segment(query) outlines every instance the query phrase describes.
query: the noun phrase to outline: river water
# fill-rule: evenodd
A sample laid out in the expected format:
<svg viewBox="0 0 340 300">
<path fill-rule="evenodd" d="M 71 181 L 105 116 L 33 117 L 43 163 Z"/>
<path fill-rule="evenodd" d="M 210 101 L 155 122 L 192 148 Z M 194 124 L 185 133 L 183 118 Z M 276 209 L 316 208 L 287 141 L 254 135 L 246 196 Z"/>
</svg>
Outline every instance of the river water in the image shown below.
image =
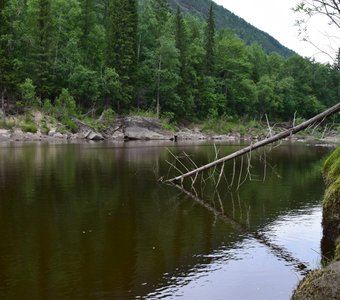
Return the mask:
<svg viewBox="0 0 340 300">
<path fill-rule="evenodd" d="M 197 179 L 192 188 L 190 181 L 183 184 L 187 190 L 183 192 L 179 188 L 159 183 L 158 179 L 175 173 L 167 161 L 179 169 L 184 167 L 174 160 L 172 153 L 186 159 L 186 165 L 192 164 L 186 156 L 199 165 L 215 158 L 216 150 L 219 157 L 240 149 L 240 144 L 219 144 L 215 147 L 206 143 L 189 144 L 128 142 L 124 143 L 76 144 L 0 143 L 0 299 L 176 299 L 288 299 L 299 280 L 310 270 L 320 265 L 321 203 L 324 187 L 321 172 L 322 161 L 330 150 L 316 145 L 298 144 L 287 144 L 255 153 L 242 160 L 226 164 L 222 172 L 218 169 Z"/>
</svg>

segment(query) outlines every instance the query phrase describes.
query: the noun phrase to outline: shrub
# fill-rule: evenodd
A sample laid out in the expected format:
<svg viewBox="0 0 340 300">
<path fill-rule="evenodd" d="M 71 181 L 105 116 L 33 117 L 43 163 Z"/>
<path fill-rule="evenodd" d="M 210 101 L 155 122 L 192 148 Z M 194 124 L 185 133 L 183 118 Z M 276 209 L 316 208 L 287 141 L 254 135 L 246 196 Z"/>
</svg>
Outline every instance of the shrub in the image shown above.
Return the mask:
<svg viewBox="0 0 340 300">
<path fill-rule="evenodd" d="M 49 133 L 50 129 L 46 123 L 46 122 L 44 119 L 41 123 L 40 129 L 41 133 L 47 135 Z"/>
<path fill-rule="evenodd" d="M 71 131 L 72 133 L 76 133 L 78 129 L 77 125 L 70 119 L 66 117 L 64 117 L 61 122 L 65 125 L 67 129 Z"/>
<path fill-rule="evenodd" d="M 13 129 L 11 128 L 15 127 L 15 121 L 1 118 L 0 121 L 0 128 L 7 129 Z"/>
<path fill-rule="evenodd" d="M 163 128 L 163 129 L 171 131 L 176 131 L 176 129 L 175 114 L 172 112 L 164 112 L 161 117 L 161 124 Z"/>
<path fill-rule="evenodd" d="M 37 131 L 37 125 L 31 121 L 29 122 L 24 123 L 20 126 L 23 131 L 26 132 L 36 133 Z"/>
<path fill-rule="evenodd" d="M 70 94 L 68 90 L 69 89 L 62 89 L 61 93 L 57 99 L 56 100 L 55 107 L 57 108 L 58 112 L 62 114 L 63 115 L 67 114 L 71 114 L 71 115 L 76 113 L 76 104 L 75 100 Z"/>
<path fill-rule="evenodd" d="M 43 103 L 43 104 L 42 108 L 45 113 L 50 114 L 53 112 L 53 108 L 54 108 L 50 100 L 49 99 L 45 99 Z"/>
<path fill-rule="evenodd" d="M 101 121 L 103 125 L 103 126 L 107 127 L 111 125 L 114 122 L 115 118 L 115 112 L 110 108 L 106 109 L 105 109 L 102 114 Z"/>
<path fill-rule="evenodd" d="M 31 79 L 27 78 L 24 83 L 23 83 L 19 85 L 19 89 L 23 103 L 24 106 L 33 107 L 42 105 L 41 104 L 39 98 L 37 98 L 35 89 L 36 89 Z"/>
</svg>

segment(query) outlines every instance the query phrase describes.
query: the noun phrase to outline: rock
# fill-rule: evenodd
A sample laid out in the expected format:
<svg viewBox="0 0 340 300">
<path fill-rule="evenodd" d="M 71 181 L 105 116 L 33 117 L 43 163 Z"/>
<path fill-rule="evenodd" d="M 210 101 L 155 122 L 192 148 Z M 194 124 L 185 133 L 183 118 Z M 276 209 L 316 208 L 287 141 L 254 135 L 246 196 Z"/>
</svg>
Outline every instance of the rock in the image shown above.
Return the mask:
<svg viewBox="0 0 340 300">
<path fill-rule="evenodd" d="M 71 134 L 69 137 L 70 140 L 76 140 L 85 139 L 85 137 L 83 133 L 78 133 L 74 134 Z"/>
<path fill-rule="evenodd" d="M 51 128 L 48 133 L 48 136 L 53 137 L 56 133 L 56 129 L 55 128 Z"/>
<path fill-rule="evenodd" d="M 118 130 L 114 132 L 111 136 L 112 139 L 119 140 L 123 140 L 124 138 L 124 133 L 122 131 Z"/>
<path fill-rule="evenodd" d="M 9 139 L 11 135 L 9 130 L 4 129 L 0 129 L 0 140 L 4 140 Z"/>
<path fill-rule="evenodd" d="M 308 299 L 313 300 L 336 299 L 340 299 L 340 262 L 334 262 L 327 267 L 319 270 L 314 271 L 307 275 L 304 279 L 299 285 L 295 291 L 292 297 L 293 300 L 304 300 Z"/>
<path fill-rule="evenodd" d="M 38 111 L 37 111 L 33 112 L 34 123 L 35 122 L 36 124 L 40 124 L 44 117 L 45 116 L 41 113 L 43 112 Z"/>
<path fill-rule="evenodd" d="M 20 129 L 15 129 L 12 135 L 12 139 L 17 140 L 17 141 L 24 140 L 24 134 L 22 130 Z"/>
<path fill-rule="evenodd" d="M 176 133 L 178 140 L 206 140 L 207 138 L 208 137 L 201 133 L 197 133 L 190 131 L 180 131 Z"/>
<path fill-rule="evenodd" d="M 104 138 L 101 133 L 96 132 L 92 131 L 90 131 L 86 133 L 85 136 L 86 139 L 96 141 L 104 140 Z"/>
<path fill-rule="evenodd" d="M 323 239 L 327 245 L 331 245 L 332 250 L 335 250 L 337 244 L 340 239 L 340 147 L 339 147 L 329 156 L 324 165 L 324 177 L 327 187 L 324 195 L 323 206 L 323 217 L 322 221 L 323 229 Z"/>
<path fill-rule="evenodd" d="M 159 119 L 157 118 L 145 117 L 136 116 L 132 117 L 126 117 L 123 121 L 123 134 L 126 139 L 137 140 L 169 140 L 173 138 L 173 133 L 170 132 L 163 129 Z"/>
<path fill-rule="evenodd" d="M 42 138 L 37 134 L 29 132 L 28 132 L 24 134 L 24 139 L 30 141 L 34 141 L 39 140 Z"/>
<path fill-rule="evenodd" d="M 63 139 L 67 137 L 66 135 L 66 137 L 62 134 L 58 132 L 54 133 L 53 136 L 54 138 Z"/>
<path fill-rule="evenodd" d="M 164 135 L 158 133 L 147 129 L 146 128 L 136 127 L 129 127 L 124 129 L 124 136 L 126 139 L 137 140 L 167 140 L 171 138 Z"/>
</svg>

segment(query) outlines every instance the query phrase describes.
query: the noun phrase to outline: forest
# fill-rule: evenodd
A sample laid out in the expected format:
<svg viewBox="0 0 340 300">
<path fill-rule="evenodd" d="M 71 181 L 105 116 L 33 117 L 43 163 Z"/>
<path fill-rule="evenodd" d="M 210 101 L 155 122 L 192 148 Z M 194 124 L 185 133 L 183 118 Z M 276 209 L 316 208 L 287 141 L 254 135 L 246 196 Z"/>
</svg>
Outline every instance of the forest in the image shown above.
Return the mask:
<svg viewBox="0 0 340 300">
<path fill-rule="evenodd" d="M 98 115 L 108 108 L 116 114 L 125 114 L 136 110 L 150 111 L 173 120 L 199 121 L 209 118 L 261 118 L 265 113 L 273 120 L 292 120 L 295 114 L 302 118 L 307 118 L 337 103 L 340 97 L 340 52 L 333 64 L 322 64 L 295 54 L 286 58 L 275 52 L 268 53 L 258 43 L 246 44 L 234 31 L 225 28 L 217 29 L 213 6 L 208 10 L 206 21 L 182 12 L 179 8 L 172 10 L 166 0 L 0 0 L 0 91 L 2 112 L 6 113 L 19 112 L 34 107 L 47 110 L 53 107 L 67 110 L 71 115 L 92 110 Z"/>
</svg>

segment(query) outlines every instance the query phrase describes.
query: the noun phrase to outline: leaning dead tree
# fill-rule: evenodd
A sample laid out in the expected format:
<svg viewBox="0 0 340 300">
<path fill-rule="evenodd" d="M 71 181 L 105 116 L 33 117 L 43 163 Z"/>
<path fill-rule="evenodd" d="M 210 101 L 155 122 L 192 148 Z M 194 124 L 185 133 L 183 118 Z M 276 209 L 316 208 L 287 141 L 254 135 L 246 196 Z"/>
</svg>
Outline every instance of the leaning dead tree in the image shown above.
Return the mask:
<svg viewBox="0 0 340 300">
<path fill-rule="evenodd" d="M 190 177 L 195 176 L 199 173 L 224 163 L 228 161 L 252 152 L 252 151 L 264 146 L 271 144 L 275 142 L 291 136 L 299 132 L 323 122 L 326 119 L 332 115 L 340 111 L 340 102 L 323 112 L 304 122 L 287 130 L 269 137 L 263 140 L 259 141 L 244 148 L 229 155 L 216 160 L 212 162 L 180 175 L 166 180 L 163 182 L 167 183 L 182 182 L 186 177 Z"/>
</svg>

